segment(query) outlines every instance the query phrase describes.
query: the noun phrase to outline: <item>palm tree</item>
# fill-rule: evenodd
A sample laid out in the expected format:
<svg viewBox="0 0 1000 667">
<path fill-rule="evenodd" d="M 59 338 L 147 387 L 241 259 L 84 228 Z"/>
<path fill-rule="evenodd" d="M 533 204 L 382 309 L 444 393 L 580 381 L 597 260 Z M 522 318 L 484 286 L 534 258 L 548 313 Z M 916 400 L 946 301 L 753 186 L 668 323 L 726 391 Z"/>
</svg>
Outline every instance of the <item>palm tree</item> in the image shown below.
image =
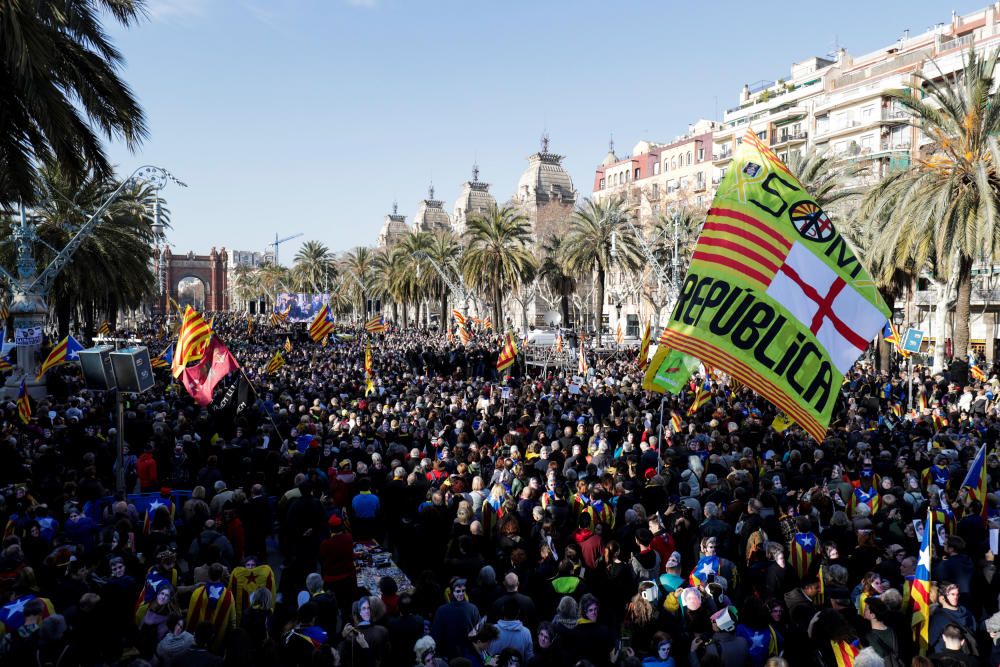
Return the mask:
<svg viewBox="0 0 1000 667">
<path fill-rule="evenodd" d="M 266 303 L 273 303 L 275 295 L 280 291 L 288 291 L 290 280 L 288 269 L 268 261 L 262 264 L 257 271 L 259 277 L 261 293 L 264 298 Z"/>
<path fill-rule="evenodd" d="M 421 323 L 422 303 L 431 296 L 431 281 L 438 278 L 426 258 L 433 243 L 433 235 L 428 231 L 411 230 L 397 242 L 397 248 L 401 253 L 401 258 L 405 267 L 405 273 L 401 278 L 404 284 L 403 289 L 406 293 L 409 301 L 414 301 L 416 308 L 416 323 Z M 424 312 L 425 320 L 429 320 L 429 306 Z"/>
<path fill-rule="evenodd" d="M 343 259 L 343 269 L 348 274 L 347 280 L 344 284 L 349 294 L 357 297 L 351 301 L 357 304 L 356 313 L 363 313 L 362 317 L 367 317 L 368 312 L 366 300 L 373 274 L 374 253 L 369 247 L 359 246 L 348 252 Z"/>
<path fill-rule="evenodd" d="M 531 230 L 529 221 L 512 207 L 492 205 L 490 209 L 469 219 L 464 237 L 466 246 L 460 262 L 460 267 L 466 282 L 470 287 L 488 296 L 492 303 L 496 326 L 503 327 L 503 295 L 517 289 L 525 279 L 534 269 L 536 261 L 530 250 Z"/>
<path fill-rule="evenodd" d="M 40 0 L 36 2 L 0 2 L 0 44 L 4 44 L 0 58 L 0 190 L 0 206 L 19 200 L 35 204 L 40 193 L 35 187 L 40 165 L 59 164 L 69 178 L 82 181 L 94 174 L 105 179 L 113 177 L 113 169 L 108 160 L 98 132 L 108 138 L 124 140 L 129 149 L 135 149 L 147 133 L 144 114 L 128 85 L 118 76 L 123 58 L 108 38 L 100 20 L 105 14 L 126 28 L 144 15 L 142 0 Z"/>
<path fill-rule="evenodd" d="M 846 161 L 827 150 L 819 150 L 811 144 L 806 150 L 792 152 L 787 163 L 788 168 L 796 177 L 819 206 L 831 216 L 837 211 L 858 200 L 864 195 L 864 188 L 856 184 L 858 178 L 867 174 L 869 170 L 851 158 Z"/>
<path fill-rule="evenodd" d="M 245 307 L 249 302 L 258 300 L 261 295 L 261 282 L 259 272 L 252 267 L 247 265 L 239 265 L 234 268 L 233 291 L 233 296 L 238 303 L 242 303 Z"/>
<path fill-rule="evenodd" d="M 334 258 L 327 246 L 318 241 L 308 241 L 303 244 L 295 255 L 292 273 L 293 280 L 303 291 L 316 292 L 327 292 L 331 281 L 336 272 Z"/>
<path fill-rule="evenodd" d="M 92 331 L 95 318 L 102 315 L 114 323 L 120 309 L 135 309 L 154 293 L 156 282 L 152 269 L 152 209 L 158 193 L 146 183 L 131 181 L 98 220 L 92 234 L 74 254 L 72 260 L 54 281 L 50 295 L 61 335 L 67 335 L 74 313 L 86 323 L 88 331 Z M 35 249 L 39 265 L 45 266 L 99 206 L 121 183 L 94 173 L 89 174 L 82 182 L 69 178 L 62 169 L 49 167 L 41 169 L 36 187 L 48 194 L 41 206 L 32 210 L 37 219 L 37 232 L 43 244 Z M 7 218 L 0 227 L 0 235 L 10 239 L 12 219 Z M 14 265 L 14 247 L 6 246 L 3 259 L 8 266 Z M 169 221 L 169 211 L 161 205 L 161 221 Z"/>
<path fill-rule="evenodd" d="M 558 236 L 552 236 L 543 245 L 543 256 L 538 269 L 538 277 L 544 280 L 552 291 L 559 297 L 563 326 L 570 326 L 571 319 L 570 306 L 570 299 L 576 288 L 576 278 L 568 269 L 563 259 L 562 246 L 562 238 Z"/>
<path fill-rule="evenodd" d="M 564 260 L 569 268 L 582 273 L 593 272 L 596 276 L 596 328 L 601 333 L 607 271 L 614 269 L 631 272 L 639 268 L 642 263 L 640 247 L 637 239 L 623 223 L 631 214 L 622 199 L 610 199 L 599 203 L 587 198 L 583 207 L 575 212 L 563 241 Z"/>
<path fill-rule="evenodd" d="M 924 156 L 902 171 L 888 175 L 869 192 L 863 205 L 890 223 L 878 241 L 881 248 L 896 243 L 919 267 L 934 262 L 934 275 L 948 277 L 950 265 L 955 264 L 957 287 L 954 324 L 954 356 L 964 357 L 968 349 L 973 262 L 981 257 L 990 262 L 997 254 L 1000 231 L 998 208 L 1000 147 L 996 138 L 1000 130 L 1000 89 L 991 93 L 1000 50 L 984 56 L 969 51 L 961 74 L 936 80 L 921 73 L 915 75 L 921 80 L 925 100 L 901 91 L 890 93 L 891 97 L 911 113 L 911 121 L 932 143 L 924 150 Z"/>
<path fill-rule="evenodd" d="M 429 259 L 433 260 L 448 276 L 449 280 L 457 279 L 457 260 L 460 249 L 459 241 L 451 230 L 441 230 L 434 234 L 427 252 Z M 440 300 L 440 331 L 444 331 L 448 316 L 448 297 L 450 290 L 448 283 L 434 269 L 432 273 L 432 279 L 428 281 L 428 286 L 432 295 L 437 296 Z"/>
</svg>

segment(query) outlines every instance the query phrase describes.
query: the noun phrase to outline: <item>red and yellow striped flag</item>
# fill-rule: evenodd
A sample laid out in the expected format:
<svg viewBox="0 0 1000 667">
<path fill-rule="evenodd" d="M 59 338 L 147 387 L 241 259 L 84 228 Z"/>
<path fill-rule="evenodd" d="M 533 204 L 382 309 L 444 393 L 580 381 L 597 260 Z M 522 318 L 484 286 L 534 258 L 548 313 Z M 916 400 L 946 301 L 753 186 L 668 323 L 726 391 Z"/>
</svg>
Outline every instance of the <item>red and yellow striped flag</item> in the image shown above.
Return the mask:
<svg viewBox="0 0 1000 667">
<path fill-rule="evenodd" d="M 501 372 L 512 366 L 518 353 L 518 347 L 512 332 L 508 332 L 506 336 L 496 363 L 497 370 Z"/>
<path fill-rule="evenodd" d="M 330 321 L 330 310 L 328 304 L 324 304 L 310 325 L 309 332 L 311 339 L 315 342 L 319 342 L 333 331 L 334 326 L 332 321 Z"/>
<path fill-rule="evenodd" d="M 639 369 L 644 369 L 648 362 L 648 355 L 651 337 L 651 322 L 648 322 L 643 334 L 640 344 L 639 353 L 637 359 L 637 364 Z"/>
<path fill-rule="evenodd" d="M 172 373 L 175 378 L 179 377 L 188 363 L 194 360 L 201 353 L 207 345 L 212 333 L 211 326 L 190 306 L 186 307 L 178 336 L 178 340 L 175 353 L 172 362 Z"/>
<path fill-rule="evenodd" d="M 857 656 L 860 651 L 858 647 L 846 641 L 840 640 L 831 640 L 831 645 L 837 667 L 853 667 Z"/>
</svg>

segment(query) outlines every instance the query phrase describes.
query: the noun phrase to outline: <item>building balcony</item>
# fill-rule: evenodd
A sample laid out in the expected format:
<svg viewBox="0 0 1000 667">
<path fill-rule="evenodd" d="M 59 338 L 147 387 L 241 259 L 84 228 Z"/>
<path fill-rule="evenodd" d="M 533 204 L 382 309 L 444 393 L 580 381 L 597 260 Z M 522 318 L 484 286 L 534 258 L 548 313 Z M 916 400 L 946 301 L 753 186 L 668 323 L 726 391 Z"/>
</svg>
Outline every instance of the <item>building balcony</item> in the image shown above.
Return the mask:
<svg viewBox="0 0 1000 667">
<path fill-rule="evenodd" d="M 909 121 L 911 117 L 906 111 L 899 109 L 882 109 L 881 114 L 881 120 L 890 123 L 905 123 Z"/>
<path fill-rule="evenodd" d="M 771 136 L 770 142 L 770 146 L 775 147 L 782 146 L 786 144 L 791 144 L 805 142 L 808 138 L 808 132 L 800 132 L 796 133 L 783 133 Z"/>
<path fill-rule="evenodd" d="M 729 149 L 713 155 L 713 163 L 716 164 L 724 163 L 728 162 L 732 159 L 733 151 Z"/>
<path fill-rule="evenodd" d="M 702 192 L 706 190 L 706 180 L 697 180 L 693 183 L 692 190 L 694 192 Z"/>
</svg>

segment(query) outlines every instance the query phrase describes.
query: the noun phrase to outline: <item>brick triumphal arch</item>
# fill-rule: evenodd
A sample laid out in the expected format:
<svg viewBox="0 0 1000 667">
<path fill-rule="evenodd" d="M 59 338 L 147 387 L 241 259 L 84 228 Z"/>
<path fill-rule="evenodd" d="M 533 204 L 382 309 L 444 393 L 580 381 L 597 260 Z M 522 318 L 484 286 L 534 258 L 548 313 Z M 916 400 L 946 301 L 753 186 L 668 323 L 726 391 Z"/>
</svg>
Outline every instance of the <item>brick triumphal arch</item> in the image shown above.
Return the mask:
<svg viewBox="0 0 1000 667">
<path fill-rule="evenodd" d="M 176 302 L 178 298 L 179 283 L 185 278 L 192 277 L 199 279 L 205 287 L 205 310 L 210 311 L 228 310 L 229 304 L 227 282 L 227 254 L 224 247 L 219 252 L 213 247 L 208 255 L 196 255 L 192 252 L 182 255 L 174 255 L 168 247 L 163 254 L 164 282 L 166 294 Z M 167 304 L 164 296 L 157 305 L 159 313 L 166 312 Z M 160 266 L 156 265 L 157 275 L 160 275 Z"/>
</svg>

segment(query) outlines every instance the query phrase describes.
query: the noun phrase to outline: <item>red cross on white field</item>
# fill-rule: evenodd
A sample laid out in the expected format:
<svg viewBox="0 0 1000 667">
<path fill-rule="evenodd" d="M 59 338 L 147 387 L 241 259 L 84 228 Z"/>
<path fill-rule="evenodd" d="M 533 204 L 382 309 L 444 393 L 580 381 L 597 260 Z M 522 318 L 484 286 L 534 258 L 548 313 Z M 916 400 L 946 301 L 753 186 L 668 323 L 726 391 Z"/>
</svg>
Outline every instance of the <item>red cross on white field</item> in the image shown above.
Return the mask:
<svg viewBox="0 0 1000 667">
<path fill-rule="evenodd" d="M 768 294 L 780 303 L 814 335 L 830 356 L 833 363 L 841 373 L 845 373 L 867 346 L 869 341 L 882 328 L 886 317 L 816 255 L 801 243 L 795 242 L 767 290 Z"/>
</svg>

